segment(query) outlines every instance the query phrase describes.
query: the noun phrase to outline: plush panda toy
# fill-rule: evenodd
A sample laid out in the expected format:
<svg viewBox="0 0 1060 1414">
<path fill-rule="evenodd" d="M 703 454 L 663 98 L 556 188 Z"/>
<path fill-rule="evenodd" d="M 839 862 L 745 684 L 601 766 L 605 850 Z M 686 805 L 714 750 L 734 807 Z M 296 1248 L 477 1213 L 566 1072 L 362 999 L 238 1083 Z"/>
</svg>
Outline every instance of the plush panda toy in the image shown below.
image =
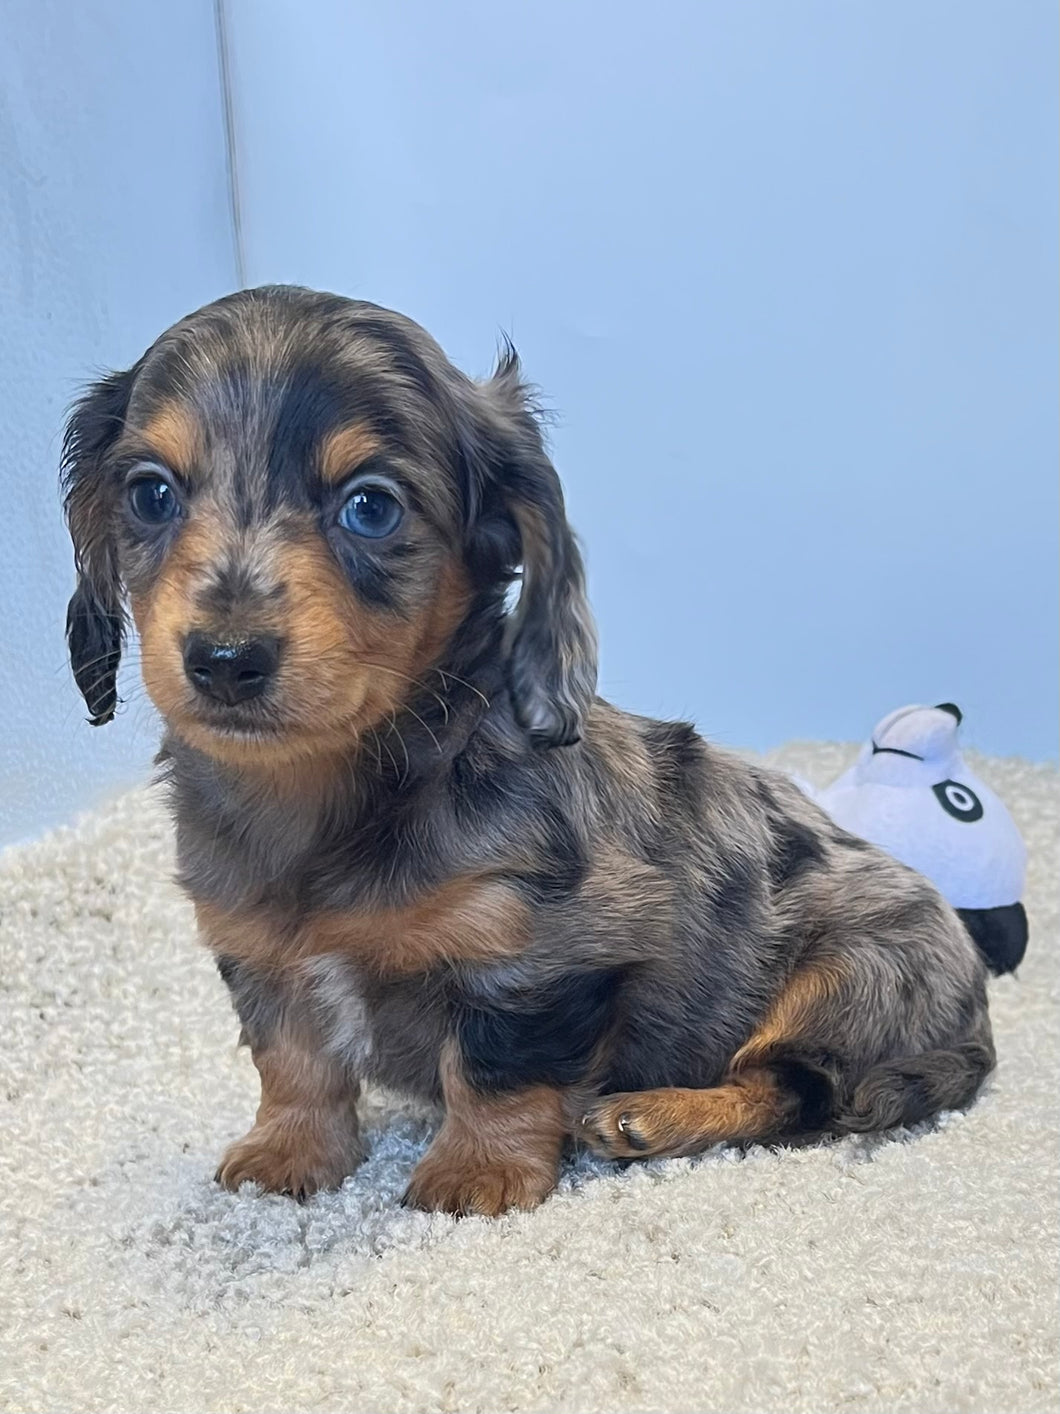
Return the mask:
<svg viewBox="0 0 1060 1414">
<path fill-rule="evenodd" d="M 882 718 L 852 767 L 827 788 L 812 794 L 839 825 L 879 846 L 932 880 L 958 913 L 994 974 L 1013 971 L 1024 957 L 1029 929 L 1021 898 L 1025 879 L 1026 849 L 1014 821 L 999 798 L 969 770 L 958 751 L 957 732 L 963 715 L 952 703 L 935 706 L 906 706 Z"/>
</svg>

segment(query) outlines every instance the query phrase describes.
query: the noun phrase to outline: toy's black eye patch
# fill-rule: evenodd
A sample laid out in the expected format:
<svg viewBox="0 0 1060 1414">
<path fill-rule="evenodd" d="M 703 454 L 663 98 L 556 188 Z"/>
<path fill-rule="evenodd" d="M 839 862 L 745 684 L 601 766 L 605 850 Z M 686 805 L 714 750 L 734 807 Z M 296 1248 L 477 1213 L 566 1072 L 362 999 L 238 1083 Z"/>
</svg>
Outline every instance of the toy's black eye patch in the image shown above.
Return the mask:
<svg viewBox="0 0 1060 1414">
<path fill-rule="evenodd" d="M 933 792 L 945 811 L 953 818 L 966 823 L 972 823 L 982 818 L 984 812 L 982 804 L 974 792 L 967 786 L 952 780 L 947 780 L 932 786 Z"/>
</svg>

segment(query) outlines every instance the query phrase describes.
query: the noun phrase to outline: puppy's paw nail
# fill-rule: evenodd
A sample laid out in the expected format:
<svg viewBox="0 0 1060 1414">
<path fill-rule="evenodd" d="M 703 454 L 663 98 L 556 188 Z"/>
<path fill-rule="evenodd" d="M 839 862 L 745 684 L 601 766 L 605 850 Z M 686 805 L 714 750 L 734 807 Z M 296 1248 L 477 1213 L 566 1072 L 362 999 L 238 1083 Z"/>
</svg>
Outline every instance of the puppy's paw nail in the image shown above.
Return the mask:
<svg viewBox="0 0 1060 1414">
<path fill-rule="evenodd" d="M 646 1130 L 639 1100 L 635 1096 L 619 1095 L 599 1100 L 581 1118 L 581 1132 L 585 1142 L 600 1155 L 614 1159 L 627 1159 L 641 1156 L 654 1151 L 650 1128 Z"/>
<path fill-rule="evenodd" d="M 652 1146 L 648 1140 L 638 1131 L 633 1122 L 633 1116 L 624 1112 L 617 1121 L 617 1128 L 623 1137 L 626 1143 L 631 1150 L 641 1153 L 648 1151 Z"/>
</svg>

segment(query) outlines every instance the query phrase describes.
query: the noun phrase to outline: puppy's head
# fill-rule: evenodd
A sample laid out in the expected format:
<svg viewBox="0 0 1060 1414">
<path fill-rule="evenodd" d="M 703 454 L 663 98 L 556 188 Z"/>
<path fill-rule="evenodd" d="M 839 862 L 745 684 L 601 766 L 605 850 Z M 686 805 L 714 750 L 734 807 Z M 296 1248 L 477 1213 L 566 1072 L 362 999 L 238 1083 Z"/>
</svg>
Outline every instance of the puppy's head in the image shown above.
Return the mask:
<svg viewBox="0 0 1060 1414">
<path fill-rule="evenodd" d="M 474 606 L 497 602 L 520 565 L 523 585 L 504 637 L 514 714 L 537 746 L 574 742 L 595 689 L 595 642 L 578 551 L 565 518 L 562 494 L 509 350 L 491 380 L 477 385 L 456 370 L 418 325 L 373 305 L 282 287 L 244 292 L 208 306 L 165 333 L 132 369 L 101 381 L 76 405 L 67 428 L 63 461 L 67 511 L 79 578 L 67 618 L 73 671 L 95 724 L 112 717 L 127 604 L 141 638 L 143 676 L 152 698 L 175 735 L 217 758 L 245 762 L 343 750 L 400 708 L 426 670 L 445 664 L 447 649 Z"/>
</svg>

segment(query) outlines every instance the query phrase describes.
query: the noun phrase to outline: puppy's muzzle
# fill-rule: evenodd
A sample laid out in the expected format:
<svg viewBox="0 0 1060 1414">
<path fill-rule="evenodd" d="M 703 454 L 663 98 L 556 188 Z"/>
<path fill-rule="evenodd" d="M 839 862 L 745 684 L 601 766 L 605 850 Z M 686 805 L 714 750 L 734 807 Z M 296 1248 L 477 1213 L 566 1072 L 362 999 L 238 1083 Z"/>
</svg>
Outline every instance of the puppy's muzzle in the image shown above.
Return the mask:
<svg viewBox="0 0 1060 1414">
<path fill-rule="evenodd" d="M 220 641 L 198 632 L 189 635 L 184 646 L 183 659 L 186 676 L 198 694 L 220 704 L 233 706 L 263 695 L 277 672 L 280 654 L 279 640 L 271 637 L 232 641 Z"/>
</svg>

